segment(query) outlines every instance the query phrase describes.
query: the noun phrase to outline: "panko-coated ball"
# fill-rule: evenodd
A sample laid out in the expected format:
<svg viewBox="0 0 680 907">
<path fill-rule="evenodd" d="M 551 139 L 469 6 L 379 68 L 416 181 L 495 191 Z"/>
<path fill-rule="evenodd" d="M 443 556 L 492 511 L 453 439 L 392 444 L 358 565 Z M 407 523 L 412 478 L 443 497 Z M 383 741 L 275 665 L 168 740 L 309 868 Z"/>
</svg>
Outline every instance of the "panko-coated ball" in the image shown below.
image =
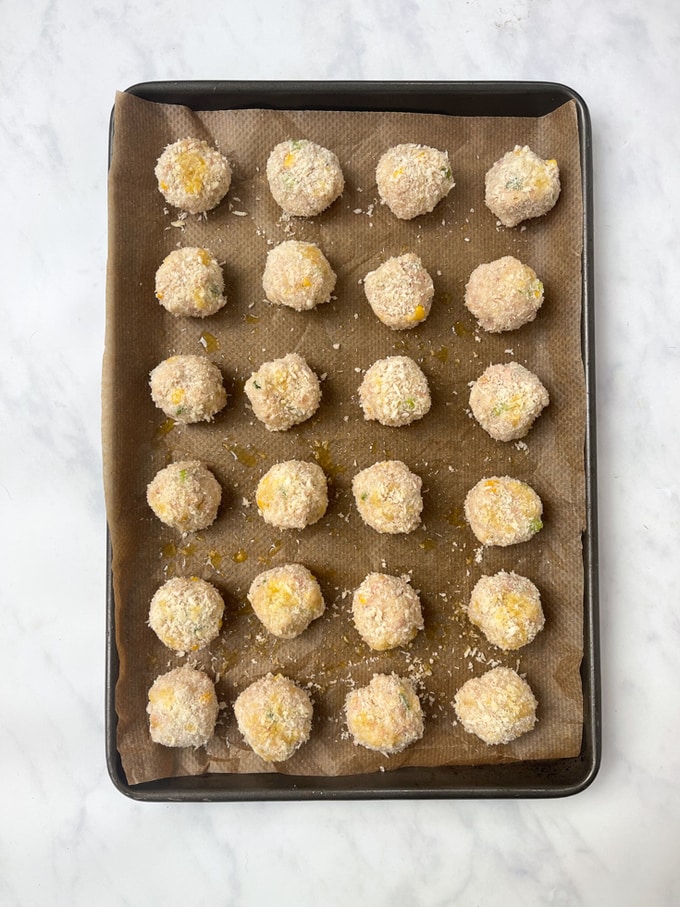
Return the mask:
<svg viewBox="0 0 680 907">
<path fill-rule="evenodd" d="M 560 193 L 560 183 L 559 170 L 556 160 L 543 160 L 528 147 L 516 145 L 513 151 L 508 152 L 490 168 L 485 177 L 485 204 L 505 227 L 513 227 L 525 220 L 545 215 L 555 206 Z"/>
<path fill-rule="evenodd" d="M 318 521 L 325 514 L 328 504 L 327 479 L 322 469 L 315 463 L 295 460 L 276 463 L 261 479 L 256 490 L 256 501 L 260 514 L 267 523 L 282 529 L 301 529 Z"/>
<path fill-rule="evenodd" d="M 507 546 L 528 541 L 542 528 L 542 503 L 540 498 L 528 484 L 514 478 L 494 476 L 480 480 L 467 494 L 464 506 L 465 516 L 478 541 L 487 546 Z"/>
<path fill-rule="evenodd" d="M 306 139 L 286 140 L 274 147 L 267 161 L 266 173 L 272 195 L 279 206 L 288 215 L 308 217 L 320 214 L 340 196 L 344 188 L 344 180 L 338 157 L 331 151 Z"/>
<path fill-rule="evenodd" d="M 317 411 L 321 398 L 321 389 L 318 377 L 298 353 L 289 353 L 285 357 L 265 363 L 246 380 L 244 389 L 253 409 L 255 415 L 269 431 L 285 431 L 295 425 L 306 421 Z"/>
<path fill-rule="evenodd" d="M 434 286 L 431 278 L 418 256 L 412 253 L 407 253 L 400 256 L 390 258 L 376 269 L 366 275 L 363 282 L 365 294 L 374 313 L 382 323 L 394 330 L 412 329 L 426 319 L 430 311 L 434 292 Z"/>
<path fill-rule="evenodd" d="M 459 689 L 454 698 L 455 712 L 465 731 L 475 735 L 489 745 L 506 744 L 532 730 L 536 722 L 537 701 L 528 683 L 513 670 L 506 667 L 496 667 L 480 677 L 471 678 Z"/>
<path fill-rule="evenodd" d="M 227 303 L 224 294 L 224 281 L 221 267 L 209 251 L 196 247 L 187 247 L 175 250 L 168 254 L 156 272 L 155 283 L 155 294 L 160 303 L 167 311 L 176 316 L 204 318 L 213 315 Z"/>
<path fill-rule="evenodd" d="M 378 462 L 356 474 L 351 484 L 357 508 L 364 522 L 380 533 L 397 534 L 412 532 L 420 523 L 423 504 L 421 493 L 422 480 L 401 461 L 392 460 Z"/>
<path fill-rule="evenodd" d="M 431 399 L 427 378 L 415 361 L 405 356 L 392 356 L 375 362 L 367 371 L 359 389 L 359 400 L 366 420 L 375 420 L 386 426 L 405 426 L 423 417 L 431 408 Z"/>
<path fill-rule="evenodd" d="M 480 578 L 472 591 L 467 611 L 469 619 L 480 628 L 488 640 L 494 645 L 506 651 L 514 651 L 530 643 L 543 628 L 545 623 L 539 591 L 530 579 L 512 572 L 501 571 L 491 576 L 485 575 Z"/>
<path fill-rule="evenodd" d="M 325 605 L 319 583 L 312 573 L 302 564 L 292 563 L 275 567 L 256 576 L 251 585 L 248 594 L 248 599 L 256 615 L 269 632 L 280 638 L 287 639 L 295 638 L 305 631 L 312 622 L 324 613 Z"/>
<path fill-rule="evenodd" d="M 180 653 L 193 652 L 205 647 L 217 637 L 221 628 L 224 609 L 224 602 L 218 590 L 211 584 L 195 576 L 189 577 L 174 577 L 165 582 L 156 592 L 151 600 L 149 614 L 149 625 L 164 645 Z"/>
<path fill-rule="evenodd" d="M 175 355 L 161 362 L 150 372 L 150 384 L 152 400 L 166 415 L 178 422 L 186 424 L 212 420 L 216 414 L 226 405 L 227 397 L 219 367 L 203 356 L 191 355 Z"/>
<path fill-rule="evenodd" d="M 388 755 L 396 754 L 422 737 L 424 730 L 423 711 L 411 681 L 394 674 L 375 674 L 367 686 L 352 691 L 346 696 L 345 711 L 348 727 L 355 744 Z"/>
<path fill-rule="evenodd" d="M 549 402 L 548 392 L 537 376 L 516 361 L 505 364 L 490 365 L 472 386 L 469 399 L 471 411 L 478 422 L 492 438 L 502 441 L 509 441 L 522 438 L 527 434 L 536 419 Z"/>
<path fill-rule="evenodd" d="M 379 573 L 370 573 L 353 594 L 352 610 L 355 627 L 368 646 L 377 651 L 382 651 L 405 645 L 413 639 L 424 626 L 419 596 L 405 578 Z"/>
<path fill-rule="evenodd" d="M 190 137 L 178 141 L 167 146 L 159 158 L 155 168 L 155 173 L 160 191 L 169 204 L 191 214 L 203 213 L 217 206 L 227 193 L 231 183 L 232 172 L 228 159 L 205 141 Z"/>
<path fill-rule="evenodd" d="M 497 260 L 479 265 L 471 274 L 465 289 L 465 305 L 474 316 L 485 331 L 492 333 L 515 330 L 534 320 L 544 300 L 544 287 L 532 268 L 511 256 L 506 256 Z"/>
<path fill-rule="evenodd" d="M 406 143 L 398 145 L 385 152 L 379 160 L 376 170 L 377 187 L 382 200 L 398 218 L 407 220 L 431 212 L 455 185 L 447 152 L 419 144 Z"/>
<path fill-rule="evenodd" d="M 239 730 L 247 743 L 259 757 L 268 762 L 282 762 L 290 758 L 300 746 L 308 740 L 311 732 L 313 712 L 313 706 L 309 695 L 291 680 L 279 674 L 274 675 L 270 673 L 245 689 L 238 697 L 234 705 L 234 710 Z"/>
<path fill-rule="evenodd" d="M 287 306 L 298 311 L 310 311 L 318 305 L 329 301 L 336 284 L 336 276 L 327 259 L 318 246 L 313 243 L 289 240 L 279 244 L 270 250 L 267 256 L 262 283 L 267 298 L 271 303 Z"/>
<path fill-rule="evenodd" d="M 147 710 L 151 737 L 154 742 L 167 747 L 198 747 L 207 743 L 213 736 L 219 708 L 213 682 L 204 672 L 185 665 L 158 677 L 149 690 Z"/>
<path fill-rule="evenodd" d="M 211 525 L 215 520 L 221 499 L 221 486 L 210 470 L 199 461 L 194 460 L 176 462 L 160 470 L 147 487 L 147 502 L 161 522 L 178 530 L 184 534 L 201 530 Z"/>
</svg>

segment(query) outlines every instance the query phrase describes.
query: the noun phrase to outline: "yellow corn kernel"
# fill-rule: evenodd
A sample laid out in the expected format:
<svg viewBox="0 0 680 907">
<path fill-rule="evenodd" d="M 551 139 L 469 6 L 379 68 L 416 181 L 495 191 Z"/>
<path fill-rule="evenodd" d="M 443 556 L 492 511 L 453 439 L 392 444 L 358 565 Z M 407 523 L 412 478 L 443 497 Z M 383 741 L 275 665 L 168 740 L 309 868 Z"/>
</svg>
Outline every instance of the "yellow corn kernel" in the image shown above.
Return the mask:
<svg viewBox="0 0 680 907">
<path fill-rule="evenodd" d="M 180 387 L 174 387 L 171 392 L 171 403 L 175 405 L 180 404 L 183 400 L 185 396 L 185 390 Z"/>
<path fill-rule="evenodd" d="M 414 310 L 411 317 L 412 321 L 420 321 L 424 318 L 426 313 L 424 308 L 422 305 L 418 304 Z"/>
<path fill-rule="evenodd" d="M 295 154 L 291 152 L 288 152 L 285 157 L 282 165 L 286 168 L 290 168 L 293 164 L 295 160 Z"/>
<path fill-rule="evenodd" d="M 392 178 L 396 179 L 402 175 L 403 175 L 404 171 L 402 167 L 398 167 L 400 168 L 395 169 L 392 174 Z"/>
<path fill-rule="evenodd" d="M 210 265 L 211 261 L 211 257 L 209 253 L 204 248 L 199 248 L 197 251 L 198 256 L 202 264 L 206 267 Z"/>
</svg>

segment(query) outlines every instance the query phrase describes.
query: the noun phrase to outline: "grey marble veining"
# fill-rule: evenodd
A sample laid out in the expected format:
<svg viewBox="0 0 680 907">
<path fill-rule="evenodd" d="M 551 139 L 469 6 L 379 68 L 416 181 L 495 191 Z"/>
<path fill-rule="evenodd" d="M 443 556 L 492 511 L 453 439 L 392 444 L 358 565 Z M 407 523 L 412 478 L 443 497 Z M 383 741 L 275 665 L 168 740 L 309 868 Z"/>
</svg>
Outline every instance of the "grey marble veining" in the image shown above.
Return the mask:
<svg viewBox="0 0 680 907">
<path fill-rule="evenodd" d="M 677 254 L 680 132 L 677 62 L 680 14 L 673 0 L 557 3 L 550 0 L 354 0 L 228 3 L 97 2 L 80 6 L 68 0 L 27 0 L 0 6 L 0 222 L 2 325 L 0 336 L 0 479 L 3 645 L 0 705 L 0 904 L 9 905 L 266 904 L 361 904 L 434 907 L 527 904 L 670 907 L 680 902 L 680 776 L 678 700 L 680 491 L 678 486 L 680 377 L 680 271 Z M 138 81 L 167 78 L 458 80 L 518 79 L 562 81 L 583 94 L 593 119 L 596 190 L 596 276 L 604 758 L 599 777 L 587 793 L 561 801 L 138 805 L 118 795 L 105 773 L 103 734 L 105 515 L 102 492 L 99 395 L 104 328 L 107 132 L 114 92 Z"/>
</svg>

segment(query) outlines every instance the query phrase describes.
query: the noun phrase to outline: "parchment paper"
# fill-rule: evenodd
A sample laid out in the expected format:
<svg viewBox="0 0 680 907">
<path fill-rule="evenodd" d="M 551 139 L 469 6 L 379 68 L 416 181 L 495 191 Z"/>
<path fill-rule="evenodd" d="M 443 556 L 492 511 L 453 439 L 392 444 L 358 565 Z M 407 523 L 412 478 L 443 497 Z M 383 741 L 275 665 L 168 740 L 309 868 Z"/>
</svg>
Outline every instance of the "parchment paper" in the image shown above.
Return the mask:
<svg viewBox="0 0 680 907">
<path fill-rule="evenodd" d="M 571 757 L 580 750 L 583 568 L 580 536 L 585 527 L 584 444 L 585 404 L 580 342 L 582 207 L 577 122 L 572 103 L 543 118 L 464 118 L 416 114 L 250 110 L 202 112 L 148 102 L 123 93 L 117 95 L 109 191 L 109 249 L 106 347 L 103 378 L 103 443 L 107 511 L 113 547 L 116 641 L 121 667 L 116 692 L 119 750 L 129 783 L 203 772 L 280 772 L 311 775 L 353 774 L 408 765 L 423 766 Z M 241 689 L 270 670 L 283 672 L 308 688 L 316 705 L 312 738 L 291 760 L 275 768 L 264 763 L 244 745 L 231 706 Z M 424 739 L 390 759 L 352 745 L 341 712 L 347 690 L 391 670 L 414 679 L 427 716 Z M 150 740 L 145 709 L 148 689 L 157 675 L 187 660 L 210 672 L 224 706 L 212 742 L 196 751 L 164 749 Z M 507 746 L 490 748 L 457 725 L 451 701 L 460 685 L 499 662 L 524 672 L 539 701 L 537 729 Z M 317 219 L 285 219 L 271 198 L 264 174 L 267 156 L 277 141 L 304 136 L 336 151 L 347 181 L 343 197 Z M 463 609 L 480 574 L 512 569 L 533 579 L 541 590 L 547 626 L 533 643 L 518 653 L 502 654 L 469 624 Z M 468 414 L 469 384 L 490 364 L 515 359 L 537 373 L 546 385 L 552 401 L 522 444 L 493 442 Z M 218 586 L 228 605 L 219 639 L 196 657 L 179 658 L 164 647 L 147 625 L 149 600 L 170 575 L 200 575 Z M 402 223 L 378 202 L 374 173 L 379 155 L 392 145 L 410 140 L 448 150 L 457 185 L 431 215 Z M 545 286 L 546 300 L 535 322 L 513 333 L 484 334 L 463 306 L 463 288 L 473 267 L 510 253 L 534 267 Z M 484 205 L 484 174 L 491 164 L 518 143 L 559 162 L 563 190 L 554 212 L 521 228 L 503 229 Z M 181 218 L 160 196 L 152 169 L 165 145 L 188 134 L 206 139 L 226 153 L 235 171 L 228 198 L 206 217 Z M 531 483 L 544 501 L 544 530 L 527 544 L 481 552 L 463 517 L 463 497 L 482 476 L 512 474 Z M 409 575 L 422 598 L 426 628 L 408 648 L 377 655 L 362 642 L 351 621 L 351 593 L 370 570 Z M 253 417 L 242 387 L 253 368 L 295 350 L 324 378 L 322 406 L 312 419 L 286 433 L 270 433 Z M 174 353 L 206 354 L 222 368 L 230 397 L 226 408 L 211 425 L 174 426 L 151 402 L 147 375 L 158 362 Z M 423 526 L 406 537 L 382 537 L 363 524 L 353 504 L 350 481 L 356 471 L 384 458 L 400 458 L 424 479 Z M 296 640 L 279 642 L 260 627 L 245 598 L 255 574 L 291 560 L 307 564 L 322 584 L 327 612 Z M 201 458 L 214 472 L 225 489 L 219 516 L 212 528 L 184 539 L 156 519 L 145 502 L 146 485 L 161 467 L 181 458 Z M 258 478 L 275 462 L 292 458 L 317 459 L 330 478 L 330 506 L 324 519 L 301 532 L 281 532 L 264 524 L 253 501 Z M 334 301 L 306 314 L 269 305 L 260 282 L 268 248 L 290 237 L 318 242 L 338 274 Z M 154 271 L 172 248 L 203 245 L 223 261 L 229 304 L 209 319 L 175 319 L 154 298 Z M 365 422 L 356 397 L 362 374 L 376 359 L 395 354 L 409 354 L 421 365 L 430 382 L 434 406 L 424 419 L 405 429 Z M 408 251 L 419 253 L 437 288 L 430 317 L 412 332 L 392 332 L 376 320 L 365 299 L 360 279 L 388 257 Z"/>
</svg>

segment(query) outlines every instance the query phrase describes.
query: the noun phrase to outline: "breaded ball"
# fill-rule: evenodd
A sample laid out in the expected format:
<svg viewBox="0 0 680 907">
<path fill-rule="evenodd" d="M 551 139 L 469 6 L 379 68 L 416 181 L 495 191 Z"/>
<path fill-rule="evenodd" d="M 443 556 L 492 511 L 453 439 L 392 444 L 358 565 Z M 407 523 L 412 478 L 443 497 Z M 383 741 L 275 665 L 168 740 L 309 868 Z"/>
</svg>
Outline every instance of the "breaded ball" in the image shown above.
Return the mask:
<svg viewBox="0 0 680 907">
<path fill-rule="evenodd" d="M 517 362 L 489 366 L 477 380 L 472 387 L 469 400 L 471 411 L 479 423 L 492 438 L 502 441 L 509 441 L 522 438 L 526 435 L 536 419 L 549 402 L 548 392 L 537 376 Z"/>
<path fill-rule="evenodd" d="M 560 183 L 559 170 L 556 160 L 543 160 L 528 147 L 516 145 L 514 150 L 507 153 L 490 168 L 485 177 L 485 204 L 505 227 L 513 227 L 525 220 L 545 215 L 555 206 L 560 193 Z"/>
<path fill-rule="evenodd" d="M 199 461 L 195 460 L 174 462 L 158 472 L 147 488 L 147 502 L 161 522 L 178 530 L 184 534 L 201 530 L 211 525 L 215 520 L 221 499 L 221 486 L 210 470 Z"/>
<path fill-rule="evenodd" d="M 256 490 L 256 501 L 260 514 L 267 523 L 282 529 L 301 529 L 318 521 L 325 514 L 328 504 L 327 479 L 322 469 L 315 463 L 295 460 L 276 463 L 261 479 Z"/>
<path fill-rule="evenodd" d="M 530 579 L 512 572 L 501 571 L 491 576 L 485 575 L 480 578 L 472 591 L 467 613 L 471 622 L 480 628 L 488 640 L 494 645 L 506 651 L 514 651 L 530 643 L 543 628 L 545 623 L 539 591 Z"/>
<path fill-rule="evenodd" d="M 320 617 L 324 613 L 325 605 L 319 583 L 311 572 L 304 566 L 298 562 L 275 567 L 256 576 L 249 589 L 248 598 L 256 615 L 269 632 L 280 638 L 287 639 L 295 638 L 305 631 L 312 621 Z"/>
<path fill-rule="evenodd" d="M 387 755 L 396 754 L 423 736 L 424 728 L 423 712 L 419 699 L 410 681 L 394 674 L 375 674 L 367 686 L 352 691 L 346 696 L 345 711 L 348 727 L 356 744 Z"/>
<path fill-rule="evenodd" d="M 308 740 L 311 732 L 313 712 L 313 706 L 309 695 L 292 681 L 280 674 L 270 673 L 245 689 L 238 697 L 234 705 L 234 711 L 240 731 L 248 745 L 266 762 L 281 762 L 290 758 L 298 748 Z"/>
<path fill-rule="evenodd" d="M 364 278 L 364 290 L 368 301 L 374 313 L 382 323 L 394 330 L 412 329 L 426 319 L 430 311 L 434 292 L 434 286 L 431 278 L 418 256 L 411 252 L 400 256 L 390 258 Z"/>
<path fill-rule="evenodd" d="M 380 533 L 396 534 L 412 532 L 420 523 L 420 516 L 423 506 L 421 493 L 422 481 L 420 477 L 410 471 L 403 462 L 396 460 L 378 462 L 356 474 L 352 482 L 352 488 L 357 508 L 365 523 Z"/>
<path fill-rule="evenodd" d="M 405 426 L 423 417 L 431 408 L 431 399 L 427 378 L 414 360 L 405 356 L 392 356 L 375 362 L 367 371 L 359 389 L 359 400 L 366 420 L 376 420 L 386 426 Z"/>
<path fill-rule="evenodd" d="M 423 145 L 409 143 L 395 146 L 386 151 L 379 160 L 376 170 L 377 187 L 382 200 L 398 218 L 407 220 L 431 212 L 455 185 L 447 152 Z"/>
<path fill-rule="evenodd" d="M 218 713 L 218 702 L 212 680 L 202 671 L 184 665 L 158 677 L 149 690 L 147 710 L 151 737 L 154 742 L 167 747 L 198 747 L 207 743 L 213 736 Z"/>
<path fill-rule="evenodd" d="M 232 172 L 229 162 L 221 153 L 204 141 L 194 138 L 185 138 L 167 146 L 159 158 L 155 168 L 159 189 L 168 203 L 175 207 L 192 214 L 203 213 L 217 206 L 227 193 L 231 183 Z"/>
<path fill-rule="evenodd" d="M 220 368 L 205 357 L 194 355 L 175 355 L 161 362 L 150 372 L 150 384 L 152 400 L 165 414 L 178 422 L 186 424 L 212 420 L 216 414 L 226 405 L 227 397 Z"/>
<path fill-rule="evenodd" d="M 484 546 L 507 546 L 528 541 L 542 528 L 542 503 L 540 498 L 528 484 L 514 478 L 494 476 L 480 480 L 467 494 L 464 506 L 465 516 L 475 536 Z"/>
<path fill-rule="evenodd" d="M 262 283 L 267 298 L 271 303 L 287 306 L 298 311 L 310 311 L 318 305 L 329 301 L 336 284 L 336 276 L 328 261 L 318 246 L 312 243 L 290 240 L 281 243 L 270 250 L 267 256 Z"/>
<path fill-rule="evenodd" d="M 370 573 L 354 592 L 352 606 L 353 619 L 356 629 L 369 647 L 377 651 L 382 651 L 404 645 L 411 641 L 424 626 L 419 596 L 412 588 L 405 578 L 379 573 Z"/>
<path fill-rule="evenodd" d="M 204 318 L 213 315 L 227 303 L 224 295 L 224 281 L 221 267 L 208 250 L 201 248 L 187 247 L 172 251 L 164 260 L 156 272 L 155 283 L 155 295 L 165 309 L 173 315 Z"/>
<path fill-rule="evenodd" d="M 321 391 L 319 379 L 307 364 L 304 358 L 297 353 L 289 353 L 285 357 L 264 363 L 245 382 L 244 390 L 251 404 L 255 415 L 269 431 L 285 431 L 297 424 L 304 422 L 316 412 L 321 399 Z"/>
<path fill-rule="evenodd" d="M 285 214 L 307 217 L 319 214 L 331 205 L 341 194 L 344 188 L 344 179 L 338 158 L 333 152 L 306 139 L 287 140 L 275 146 L 267 160 L 266 173 L 272 195 Z"/>
<path fill-rule="evenodd" d="M 163 584 L 155 593 L 150 604 L 149 625 L 164 645 L 180 653 L 193 652 L 205 647 L 217 637 L 221 628 L 224 609 L 224 602 L 218 590 L 211 584 L 195 576 L 190 577 L 173 577 Z"/>
<path fill-rule="evenodd" d="M 488 332 L 494 333 L 515 330 L 534 320 L 544 300 L 544 288 L 533 269 L 511 256 L 505 256 L 497 260 L 479 265 L 471 274 L 465 289 L 465 305 L 478 321 L 481 327 Z"/>
<path fill-rule="evenodd" d="M 489 745 L 506 744 L 533 729 L 536 722 L 537 701 L 528 683 L 513 670 L 506 667 L 496 667 L 480 677 L 471 678 L 459 689 L 454 698 L 454 705 L 456 714 L 466 732 L 474 734 Z"/>
</svg>

